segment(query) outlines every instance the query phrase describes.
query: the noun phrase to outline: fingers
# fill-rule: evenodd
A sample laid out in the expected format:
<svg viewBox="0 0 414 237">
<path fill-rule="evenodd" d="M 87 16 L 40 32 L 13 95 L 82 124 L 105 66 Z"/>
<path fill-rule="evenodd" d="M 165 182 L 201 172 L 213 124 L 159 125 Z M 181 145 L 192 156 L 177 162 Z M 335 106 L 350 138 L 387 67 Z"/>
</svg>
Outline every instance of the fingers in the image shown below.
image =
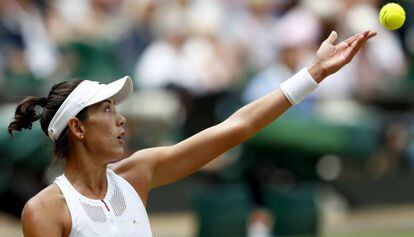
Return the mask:
<svg viewBox="0 0 414 237">
<path fill-rule="evenodd" d="M 347 60 L 351 60 L 360 49 L 365 42 L 369 39 L 373 37 L 378 33 L 370 31 L 366 31 L 361 33 L 360 33 L 353 36 L 346 40 L 345 41 L 345 42 L 348 46 L 348 52 L 346 56 L 349 59 Z"/>
<path fill-rule="evenodd" d="M 371 38 L 377 34 L 374 32 L 365 32 L 361 34 L 352 42 L 352 43 L 350 46 L 351 49 L 350 49 L 348 57 L 350 61 L 360 49 L 365 42 L 370 38 Z"/>
<path fill-rule="evenodd" d="M 350 46 L 363 34 L 361 33 L 357 33 L 359 34 L 356 34 L 352 36 L 344 41 L 346 43 Z"/>
<path fill-rule="evenodd" d="M 375 36 L 376 36 L 377 33 L 375 32 L 370 31 L 366 31 L 362 33 L 361 34 L 361 35 L 354 40 L 350 46 L 353 47 L 354 44 L 358 44 L 360 42 L 363 44 L 364 43 L 369 39 Z"/>
<path fill-rule="evenodd" d="M 362 33 L 361 33 L 365 39 L 366 40 L 367 40 L 377 35 L 377 33 L 372 31 L 366 31 Z"/>
<path fill-rule="evenodd" d="M 362 32 L 354 35 L 344 41 L 346 43 L 350 46 L 352 46 L 353 43 L 357 40 L 358 40 L 361 35 L 363 36 L 363 38 L 369 39 L 375 36 L 378 33 L 371 31 L 364 31 L 366 32 Z"/>
<path fill-rule="evenodd" d="M 332 31 L 328 38 L 325 40 L 325 42 L 330 44 L 334 44 L 337 39 L 338 35 L 337 35 L 336 31 Z"/>
<path fill-rule="evenodd" d="M 369 31 L 368 35 L 367 36 L 366 35 L 367 39 L 369 39 L 377 35 L 377 33 L 375 32 Z"/>
</svg>

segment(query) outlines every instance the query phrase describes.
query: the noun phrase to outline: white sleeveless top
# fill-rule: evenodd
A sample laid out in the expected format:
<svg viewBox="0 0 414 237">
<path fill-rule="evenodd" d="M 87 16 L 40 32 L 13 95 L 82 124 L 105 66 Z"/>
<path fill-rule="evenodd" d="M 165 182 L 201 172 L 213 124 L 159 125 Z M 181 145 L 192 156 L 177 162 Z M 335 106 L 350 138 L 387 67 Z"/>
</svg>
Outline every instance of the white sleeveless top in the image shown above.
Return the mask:
<svg viewBox="0 0 414 237">
<path fill-rule="evenodd" d="M 106 195 L 103 200 L 90 199 L 82 195 L 75 189 L 64 175 L 57 177 L 55 181 L 62 193 L 66 201 L 72 220 L 72 225 L 70 237 L 85 237 L 98 236 L 102 237 L 129 236 L 152 237 L 150 225 L 146 210 L 139 196 L 133 187 L 124 179 L 116 174 L 111 170 L 107 168 L 107 180 L 108 186 Z"/>
</svg>

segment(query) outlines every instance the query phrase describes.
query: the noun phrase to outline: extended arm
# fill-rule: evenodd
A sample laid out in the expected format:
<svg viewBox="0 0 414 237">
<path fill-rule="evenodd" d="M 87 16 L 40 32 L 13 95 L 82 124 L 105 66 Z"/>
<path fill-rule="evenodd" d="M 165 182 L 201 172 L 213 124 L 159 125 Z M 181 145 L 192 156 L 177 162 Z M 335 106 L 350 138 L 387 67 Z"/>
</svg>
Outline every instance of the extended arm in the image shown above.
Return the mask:
<svg viewBox="0 0 414 237">
<path fill-rule="evenodd" d="M 286 98 L 280 89 L 279 89 L 241 108 L 223 122 L 207 129 L 173 146 L 148 149 L 137 152 L 118 166 L 120 172 L 126 172 L 130 174 L 128 176 L 132 183 L 140 183 L 132 177 L 135 172 L 144 172 L 148 183 L 146 190 L 176 181 L 194 172 L 207 163 L 233 147 L 243 142 L 276 119 L 292 106 Z M 332 32 L 328 39 L 324 41 L 317 52 L 316 57 L 312 65 L 308 67 L 308 72 L 317 83 L 320 83 L 323 79 L 337 71 L 349 62 L 367 40 L 376 34 L 373 32 L 368 31 L 353 36 L 346 40 L 334 46 L 337 36 L 336 32 Z M 146 167 L 139 170 L 134 171 L 134 167 Z"/>
</svg>

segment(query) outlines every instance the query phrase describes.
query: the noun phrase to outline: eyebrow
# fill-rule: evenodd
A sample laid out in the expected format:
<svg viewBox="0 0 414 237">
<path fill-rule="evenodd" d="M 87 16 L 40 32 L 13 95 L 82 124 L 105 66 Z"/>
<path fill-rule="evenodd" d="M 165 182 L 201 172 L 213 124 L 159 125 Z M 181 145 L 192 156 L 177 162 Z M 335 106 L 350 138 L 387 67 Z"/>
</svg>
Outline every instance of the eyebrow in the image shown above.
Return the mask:
<svg viewBox="0 0 414 237">
<path fill-rule="evenodd" d="M 103 99 L 102 103 L 108 102 L 107 103 L 113 104 L 114 102 L 108 99 L 104 100 Z"/>
</svg>

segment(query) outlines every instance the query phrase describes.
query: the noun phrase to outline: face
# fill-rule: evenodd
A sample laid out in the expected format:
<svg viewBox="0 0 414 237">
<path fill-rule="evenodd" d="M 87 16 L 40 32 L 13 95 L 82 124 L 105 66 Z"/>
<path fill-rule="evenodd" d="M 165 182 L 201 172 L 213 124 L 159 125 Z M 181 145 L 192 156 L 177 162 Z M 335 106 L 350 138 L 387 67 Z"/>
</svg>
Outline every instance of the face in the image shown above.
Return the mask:
<svg viewBox="0 0 414 237">
<path fill-rule="evenodd" d="M 109 163 L 117 161 L 123 157 L 124 151 L 123 144 L 124 146 L 124 140 L 123 140 L 125 132 L 124 127 L 126 120 L 123 116 L 116 111 L 113 99 L 109 99 L 88 107 L 88 119 L 81 124 L 84 129 L 84 143 L 88 152 L 89 152 L 95 156 L 104 159 L 104 161 Z"/>
</svg>

